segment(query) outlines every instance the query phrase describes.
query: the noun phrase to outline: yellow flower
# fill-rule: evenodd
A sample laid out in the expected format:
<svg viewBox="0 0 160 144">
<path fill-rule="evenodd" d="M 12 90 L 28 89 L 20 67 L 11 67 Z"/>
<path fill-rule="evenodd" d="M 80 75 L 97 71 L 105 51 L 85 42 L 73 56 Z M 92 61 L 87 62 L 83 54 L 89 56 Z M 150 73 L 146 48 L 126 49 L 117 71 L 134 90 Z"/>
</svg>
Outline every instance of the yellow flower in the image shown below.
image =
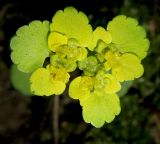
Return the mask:
<svg viewBox="0 0 160 144">
<path fill-rule="evenodd" d="M 55 94 L 55 95 L 59 95 L 63 93 L 66 87 L 66 84 L 69 80 L 70 75 L 67 73 L 65 69 L 58 69 L 52 66 L 48 65 L 47 68 L 40 68 L 38 69 L 34 72 L 33 73 L 30 79 L 31 83 L 31 90 L 35 95 L 44 96 L 42 95 L 49 96 Z"/>
<path fill-rule="evenodd" d="M 104 71 L 99 71 L 98 73 L 94 78 L 94 89 L 98 91 L 104 91 L 109 94 L 115 93 L 119 91 L 121 89 L 121 85 L 120 84 L 116 79 L 115 77 L 114 77 L 110 74 L 105 74 Z"/>
<path fill-rule="evenodd" d="M 71 98 L 75 99 L 79 99 L 83 112 L 83 116 L 84 120 L 88 123 L 90 123 L 96 127 L 101 127 L 104 123 L 105 122 L 110 122 L 114 119 L 115 115 L 119 114 L 121 109 L 120 106 L 119 98 L 115 93 L 120 90 L 121 87 L 119 82 L 113 77 L 109 74 L 105 74 L 101 71 L 94 77 L 84 76 L 82 77 L 80 76 L 74 79 L 71 83 L 69 89 L 69 94 Z"/>
<path fill-rule="evenodd" d="M 129 80 L 134 80 L 134 78 L 138 78 L 142 75 L 144 71 L 143 67 L 141 63 L 141 60 L 135 55 L 131 53 L 127 53 L 121 54 L 117 52 L 108 51 L 105 55 L 106 63 L 105 61 L 104 65 L 107 71 L 108 70 L 112 69 L 112 74 L 117 80 L 121 82 Z"/>
<path fill-rule="evenodd" d="M 67 39 L 67 37 L 66 36 L 61 34 L 57 32 L 51 32 L 48 38 L 48 43 L 49 49 L 59 55 L 60 57 L 65 58 L 69 60 L 77 61 L 81 61 L 86 58 L 88 53 L 86 48 L 85 47 L 81 47 L 78 43 L 76 39 L 72 38 L 74 39 Z"/>
<path fill-rule="evenodd" d="M 65 11 L 58 11 L 54 16 L 51 23 L 50 28 L 51 33 L 49 34 L 48 41 L 48 45 L 49 49 L 64 58 L 75 61 L 80 61 L 86 58 L 88 53 L 86 47 L 88 47 L 92 39 L 92 28 L 86 15 L 82 12 L 78 12 L 75 8 L 71 7 L 68 7 L 63 10 Z"/>
</svg>

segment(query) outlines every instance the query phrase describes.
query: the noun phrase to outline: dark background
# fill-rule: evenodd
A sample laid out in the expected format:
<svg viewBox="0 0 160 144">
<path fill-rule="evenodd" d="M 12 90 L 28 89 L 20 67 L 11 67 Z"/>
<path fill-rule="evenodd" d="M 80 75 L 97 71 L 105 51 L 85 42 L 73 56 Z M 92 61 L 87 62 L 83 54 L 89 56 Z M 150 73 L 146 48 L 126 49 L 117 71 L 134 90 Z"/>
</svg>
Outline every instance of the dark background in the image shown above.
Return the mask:
<svg viewBox="0 0 160 144">
<path fill-rule="evenodd" d="M 53 144 L 54 142 L 52 124 L 52 107 L 53 109 L 52 97 L 24 96 L 14 89 L 10 81 L 10 68 L 12 64 L 10 57 L 10 48 L 9 46 L 10 40 L 18 28 L 29 23 L 33 20 L 51 20 L 55 12 L 68 6 L 73 6 L 79 10 L 84 12 L 89 18 L 93 27 L 100 25 L 106 27 L 106 24 L 116 15 L 122 14 L 136 18 L 139 22 L 146 30 L 151 43 L 148 55 L 143 61 L 145 72 L 142 78 L 135 80 L 132 86 L 128 90 L 127 94 L 121 97 L 121 104 L 122 110 L 119 116 L 110 124 L 105 124 L 102 128 L 97 129 L 88 124 L 84 123 L 82 118 L 81 109 L 78 102 L 68 98 L 67 93 L 65 93 L 60 97 L 59 126 L 59 143 L 62 144 L 160 144 L 160 14 L 160 0 L 45 0 L 41 1 L 37 0 L 0 0 L 0 144 Z"/>
</svg>

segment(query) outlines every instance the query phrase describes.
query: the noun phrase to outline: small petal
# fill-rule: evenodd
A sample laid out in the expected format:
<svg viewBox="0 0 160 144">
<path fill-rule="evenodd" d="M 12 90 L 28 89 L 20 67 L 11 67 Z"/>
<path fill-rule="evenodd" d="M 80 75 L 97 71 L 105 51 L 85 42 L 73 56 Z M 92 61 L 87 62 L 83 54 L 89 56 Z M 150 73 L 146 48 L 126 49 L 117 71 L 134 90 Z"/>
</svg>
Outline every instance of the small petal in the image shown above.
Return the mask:
<svg viewBox="0 0 160 144">
<path fill-rule="evenodd" d="M 112 39 L 110 32 L 106 31 L 104 28 L 99 26 L 99 27 L 96 28 L 93 32 L 93 39 L 90 46 L 89 45 L 89 49 L 93 51 L 94 49 L 98 44 L 100 40 L 104 42 L 105 44 L 103 46 L 104 49 L 106 45 L 107 44 L 111 43 Z"/>
<path fill-rule="evenodd" d="M 85 76 L 87 77 L 82 77 L 80 76 L 76 78 L 70 83 L 69 90 L 69 96 L 74 99 L 80 99 L 80 100 L 84 99 L 90 95 L 90 90 L 93 86 L 93 83 L 92 78 Z"/>
<path fill-rule="evenodd" d="M 106 93 L 111 94 L 118 92 L 121 88 L 121 85 L 120 84 L 115 77 L 110 74 L 106 74 L 106 78 L 105 79 L 106 83 L 105 90 Z"/>
<path fill-rule="evenodd" d="M 48 45 L 49 49 L 53 51 L 54 52 L 56 52 L 55 48 L 56 50 L 56 46 L 57 47 L 61 45 L 63 45 L 67 44 L 67 40 L 68 41 L 66 36 L 61 34 L 57 32 L 51 32 L 48 37 Z"/>
</svg>

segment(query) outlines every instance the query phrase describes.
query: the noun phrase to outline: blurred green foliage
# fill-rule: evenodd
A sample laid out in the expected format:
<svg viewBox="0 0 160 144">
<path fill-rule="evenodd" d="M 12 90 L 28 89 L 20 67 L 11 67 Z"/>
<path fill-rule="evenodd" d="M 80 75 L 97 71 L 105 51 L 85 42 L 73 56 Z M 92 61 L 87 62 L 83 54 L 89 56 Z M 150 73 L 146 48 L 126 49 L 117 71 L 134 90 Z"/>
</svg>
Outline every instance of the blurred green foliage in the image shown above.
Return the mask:
<svg viewBox="0 0 160 144">
<path fill-rule="evenodd" d="M 16 65 L 13 64 L 11 68 L 11 82 L 15 89 L 16 89 L 22 93 L 22 94 L 27 95 L 32 95 L 31 92 L 30 87 L 30 83 L 29 79 L 31 74 L 25 73 L 22 72 L 18 70 Z"/>
</svg>

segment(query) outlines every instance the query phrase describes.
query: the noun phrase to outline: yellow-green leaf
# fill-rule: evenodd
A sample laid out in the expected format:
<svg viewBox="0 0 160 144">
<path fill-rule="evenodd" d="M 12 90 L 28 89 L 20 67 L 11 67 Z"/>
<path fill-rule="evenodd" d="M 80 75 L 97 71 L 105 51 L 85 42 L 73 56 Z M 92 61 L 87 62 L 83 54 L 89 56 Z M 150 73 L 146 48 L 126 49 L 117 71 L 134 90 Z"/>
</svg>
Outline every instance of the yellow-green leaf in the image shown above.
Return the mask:
<svg viewBox="0 0 160 144">
<path fill-rule="evenodd" d="M 116 17 L 111 21 L 109 22 L 107 26 L 107 30 L 111 33 L 112 39 L 112 43 L 115 44 L 115 48 L 119 51 L 123 53 L 124 52 L 129 52 L 133 53 L 139 57 L 141 59 L 142 59 L 147 55 L 147 51 L 149 47 L 149 41 L 146 37 L 146 33 L 143 27 L 139 26 L 137 20 L 133 18 L 127 17 L 123 15 L 121 15 Z"/>
<path fill-rule="evenodd" d="M 68 39 L 72 38 L 76 39 L 81 47 L 87 47 L 92 39 L 92 28 L 86 15 L 82 12 L 80 11 L 79 13 L 75 8 L 71 7 L 68 7 L 64 9 L 64 11 L 61 10 L 57 11 L 52 20 L 52 22 L 50 26 L 50 30 L 53 31 L 55 31 L 63 34 L 67 36 Z"/>
<path fill-rule="evenodd" d="M 108 94 L 102 91 L 96 91 L 93 93 L 83 101 L 82 109 L 83 113 L 83 118 L 85 122 L 90 123 L 94 126 L 98 128 L 103 126 L 105 122 L 109 123 L 112 122 L 115 117 L 115 116 L 119 114 L 121 110 L 120 105 L 119 97 L 115 94 Z"/>
<path fill-rule="evenodd" d="M 33 21 L 27 26 L 23 26 L 18 29 L 15 36 L 11 39 L 11 41 L 10 45 L 12 50 L 11 57 L 12 61 L 16 64 L 18 65 L 18 69 L 23 72 L 29 73 L 42 66 L 45 60 L 45 58 L 49 56 L 49 52 L 47 40 L 49 29 L 49 22 L 47 21 L 42 22 L 38 21 Z"/>
</svg>

